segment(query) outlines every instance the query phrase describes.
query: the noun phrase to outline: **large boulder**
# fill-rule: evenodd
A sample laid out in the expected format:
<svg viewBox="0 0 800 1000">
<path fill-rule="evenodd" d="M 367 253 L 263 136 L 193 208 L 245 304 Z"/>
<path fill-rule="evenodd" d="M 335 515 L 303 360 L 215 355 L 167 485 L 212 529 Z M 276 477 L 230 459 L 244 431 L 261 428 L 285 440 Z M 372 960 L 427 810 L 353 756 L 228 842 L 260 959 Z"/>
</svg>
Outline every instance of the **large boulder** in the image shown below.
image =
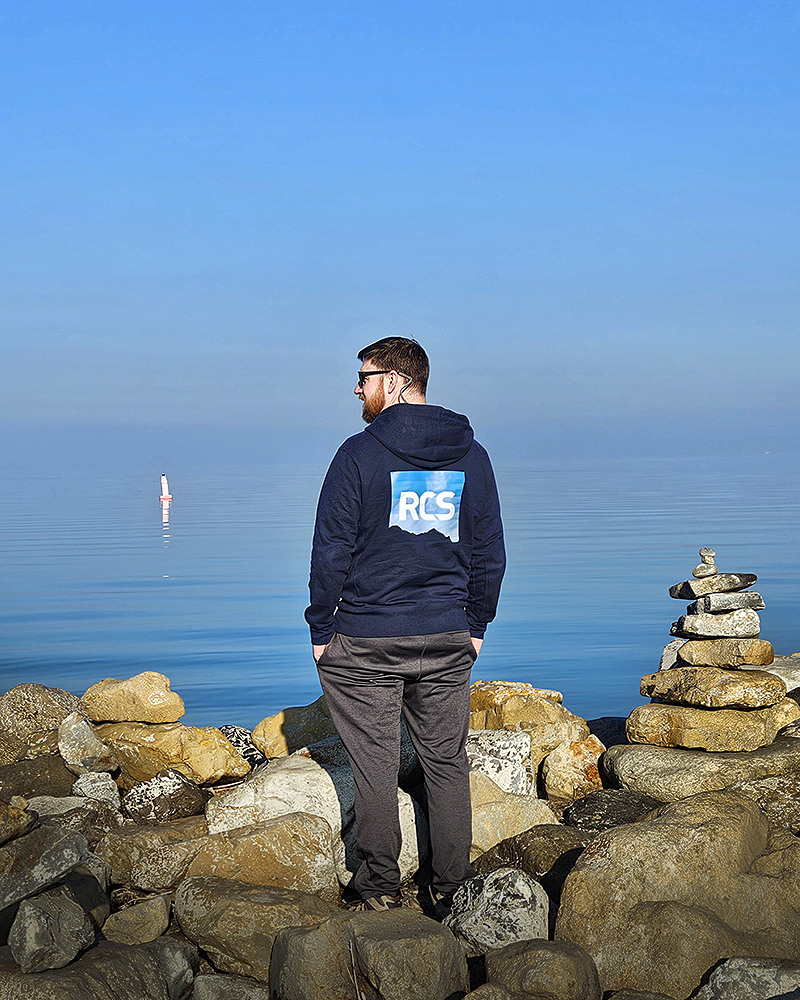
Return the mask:
<svg viewBox="0 0 800 1000">
<path fill-rule="evenodd" d="M 168 929 L 171 906 L 169 896 L 161 895 L 148 898 L 119 910 L 109 916 L 103 925 L 102 931 L 105 939 L 124 944 L 135 945 L 150 942 L 161 936 Z"/>
<path fill-rule="evenodd" d="M 470 770 L 481 771 L 505 791 L 514 794 L 536 794 L 536 775 L 530 761 L 531 741 L 530 734 L 525 732 L 512 732 L 501 728 L 501 730 L 470 730 L 466 743 L 466 751 Z"/>
<path fill-rule="evenodd" d="M 563 820 L 568 826 L 577 828 L 590 838 L 613 827 L 636 822 L 661 805 L 662 801 L 643 794 L 625 789 L 603 789 L 592 792 L 584 798 L 577 801 L 564 812 Z"/>
<path fill-rule="evenodd" d="M 73 869 L 87 860 L 88 846 L 84 837 L 77 833 L 44 827 L 40 827 L 8 843 L 0 849 L 0 909 L 33 895 L 53 884 Z"/>
<path fill-rule="evenodd" d="M 252 732 L 253 744 L 268 758 L 284 756 L 308 745 L 336 734 L 336 730 L 323 695 L 309 706 L 287 708 L 261 721 Z"/>
<path fill-rule="evenodd" d="M 212 783 L 224 777 L 242 777 L 250 772 L 250 767 L 220 731 L 213 727 L 189 727 L 177 722 L 165 724 L 150 724 L 134 722 L 100 724 L 96 731 L 101 740 L 111 748 L 122 769 L 122 777 L 127 787 L 152 778 L 167 769 L 174 769 L 198 784 Z"/>
<path fill-rule="evenodd" d="M 164 824 L 145 826 L 127 824 L 107 834 L 96 846 L 95 853 L 111 867 L 111 881 L 117 884 L 126 884 L 130 882 L 132 869 L 148 852 L 165 845 L 194 839 L 207 835 L 208 829 L 204 817 L 192 817 Z"/>
<path fill-rule="evenodd" d="M 749 751 L 771 744 L 781 729 L 800 718 L 800 705 L 791 698 L 785 698 L 776 704 L 765 708 L 744 711 L 723 708 L 711 709 L 669 704 L 653 704 L 638 706 L 629 716 L 626 728 L 629 742 L 666 747 L 679 747 L 715 751 Z"/>
<path fill-rule="evenodd" d="M 336 907 L 314 895 L 293 890 L 255 885 L 209 876 L 185 879 L 177 890 L 174 904 L 176 917 L 184 934 L 206 952 L 214 966 L 223 971 L 251 977 L 261 981 L 269 981 L 270 957 L 276 935 L 284 928 L 317 924 L 338 912 Z"/>
<path fill-rule="evenodd" d="M 472 771 L 470 775 L 470 785 L 472 804 L 472 840 L 471 855 L 474 859 L 498 843 L 536 825 L 555 822 L 555 816 L 548 803 L 529 795 L 517 795 L 506 793 L 482 772 Z"/>
<path fill-rule="evenodd" d="M 277 1000 L 356 1000 L 367 997 L 371 1000 L 442 1000 L 461 995 L 468 987 L 467 965 L 462 951 L 449 931 L 421 914 L 407 909 L 399 909 L 385 913 L 338 914 L 314 926 L 285 928 L 276 937 L 270 968 L 271 995 Z"/>
<path fill-rule="evenodd" d="M 95 941 L 95 925 L 67 886 L 63 885 L 21 901 L 9 933 L 8 941 L 12 956 L 22 972 L 29 973 L 61 968 L 73 960 L 79 952 L 90 946 Z"/>
<path fill-rule="evenodd" d="M 277 886 L 315 893 L 326 899 L 338 900 L 339 888 L 332 856 L 332 837 L 330 827 L 322 817 L 303 813 L 292 813 L 252 825 L 154 849 L 143 856 L 132 868 L 131 881 L 134 886 L 153 892 L 174 888 L 186 877 L 212 875 L 254 884 Z"/>
<path fill-rule="evenodd" d="M 164 770 L 152 778 L 133 786 L 124 796 L 123 806 L 126 814 L 139 823 L 158 823 L 167 822 L 203 813 L 210 796 L 209 792 L 176 770 Z"/>
<path fill-rule="evenodd" d="M 652 819 L 610 830 L 596 837 L 579 858 L 564 887 L 555 932 L 556 940 L 570 941 L 583 947 L 596 961 L 603 990 L 650 989 L 684 1000 L 700 983 L 707 970 L 722 958 L 743 954 L 795 959 L 800 951 L 800 842 L 788 832 L 771 828 L 764 814 L 751 799 L 728 790 L 700 794 L 661 808 Z"/>
<path fill-rule="evenodd" d="M 595 735 L 590 735 L 583 739 L 562 743 L 546 756 L 541 767 L 547 798 L 562 803 L 571 803 L 603 787 L 598 767 L 599 758 L 606 748 Z"/>
<path fill-rule="evenodd" d="M 562 743 L 584 740 L 590 735 L 586 722 L 566 709 L 557 701 L 535 695 L 525 694 L 514 694 L 504 700 L 494 708 L 486 710 L 484 728 L 492 730 L 505 729 L 528 732 L 531 738 L 531 759 L 537 766 L 545 756 Z"/>
<path fill-rule="evenodd" d="M 90 687 L 82 697 L 82 707 L 94 722 L 125 722 L 170 723 L 177 722 L 185 713 L 184 703 L 178 694 L 170 690 L 170 680 L 166 675 L 152 671 L 147 671 L 123 680 L 107 678 Z"/>
<path fill-rule="evenodd" d="M 773 825 L 786 827 L 796 834 L 800 834 L 800 771 L 785 774 L 768 776 L 732 783 L 729 788 L 753 798 L 765 813 Z"/>
<path fill-rule="evenodd" d="M 488 952 L 485 957 L 487 984 L 501 986 L 513 994 L 535 997 L 539 1000 L 600 1000 L 601 994 L 597 970 L 591 956 L 580 947 L 570 943 L 541 940 L 525 940 Z"/>
<path fill-rule="evenodd" d="M 122 822 L 121 814 L 103 801 L 79 796 L 54 797 L 44 796 L 36 796 L 28 800 L 29 808 L 39 814 L 40 825 L 54 827 L 60 830 L 71 830 L 81 834 L 92 849 L 110 831 L 119 827 Z"/>
<path fill-rule="evenodd" d="M 21 760 L 15 763 L 0 766 L 0 799 L 10 802 L 13 796 L 20 796 L 27 799 L 37 796 L 53 796 L 57 797 L 70 795 L 76 776 L 69 771 L 58 754 L 40 756 L 30 760 Z"/>
<path fill-rule="evenodd" d="M 776 704 L 786 696 L 786 686 L 781 678 L 770 672 L 758 670 L 740 670 L 685 666 L 646 675 L 642 679 L 639 692 L 644 696 L 672 702 L 707 708 L 764 708 Z"/>
<path fill-rule="evenodd" d="M 17 738 L 27 742 L 34 735 L 58 729 L 62 721 L 73 712 L 80 711 L 80 700 L 68 691 L 32 683 L 23 683 L 12 688 L 0 697 L 0 729 L 14 733 Z"/>
<path fill-rule="evenodd" d="M 800 997 L 800 962 L 768 958 L 734 957 L 721 962 L 711 973 L 707 983 L 694 996 L 694 1000 L 785 1000 Z"/>
<path fill-rule="evenodd" d="M 601 758 L 600 765 L 607 782 L 611 785 L 640 793 L 665 802 L 684 798 L 700 792 L 720 789 L 739 781 L 749 781 L 767 776 L 789 775 L 800 772 L 800 739 L 780 735 L 772 744 L 749 752 L 731 752 L 707 753 L 703 751 L 678 748 L 665 748 L 646 745 L 620 745 L 609 748 Z"/>
</svg>

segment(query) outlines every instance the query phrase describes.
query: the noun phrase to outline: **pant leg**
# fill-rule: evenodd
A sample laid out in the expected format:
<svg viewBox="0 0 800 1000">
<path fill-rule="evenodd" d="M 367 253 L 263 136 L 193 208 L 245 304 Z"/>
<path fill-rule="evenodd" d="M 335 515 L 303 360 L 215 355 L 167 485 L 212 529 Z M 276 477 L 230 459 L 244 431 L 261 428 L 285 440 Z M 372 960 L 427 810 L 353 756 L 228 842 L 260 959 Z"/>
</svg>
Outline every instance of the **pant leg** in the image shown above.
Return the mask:
<svg viewBox="0 0 800 1000">
<path fill-rule="evenodd" d="M 404 712 L 410 735 L 418 753 L 425 778 L 431 844 L 432 888 L 444 893 L 451 893 L 475 873 L 469 859 L 472 836 L 472 819 L 468 763 L 465 746 L 469 723 L 470 672 L 476 655 L 467 631 L 425 636 L 418 678 L 405 680 Z"/>
<path fill-rule="evenodd" d="M 353 772 L 355 788 L 355 813 L 358 827 L 357 852 L 362 861 L 352 884 L 362 897 L 398 892 L 400 884 L 399 858 L 401 839 L 397 794 L 400 751 L 400 728 L 403 681 L 399 675 L 397 654 L 380 646 L 389 640 L 357 639 L 335 634 L 318 663 L 318 672 L 329 711 L 349 757 Z"/>
</svg>

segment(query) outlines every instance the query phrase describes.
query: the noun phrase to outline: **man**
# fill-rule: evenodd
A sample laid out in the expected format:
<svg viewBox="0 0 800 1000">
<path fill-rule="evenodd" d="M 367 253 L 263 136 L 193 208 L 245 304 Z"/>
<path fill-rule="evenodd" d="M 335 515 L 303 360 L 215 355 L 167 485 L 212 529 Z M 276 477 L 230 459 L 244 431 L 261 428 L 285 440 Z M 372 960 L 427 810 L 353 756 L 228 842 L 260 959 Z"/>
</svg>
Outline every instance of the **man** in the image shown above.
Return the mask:
<svg viewBox="0 0 800 1000">
<path fill-rule="evenodd" d="M 465 742 L 468 729 L 470 669 L 480 649 L 487 624 L 494 618 L 505 562 L 499 503 L 489 456 L 475 440 L 467 417 L 425 402 L 429 367 L 425 351 L 413 340 L 390 336 L 363 349 L 355 393 L 362 401 L 366 430 L 346 440 L 335 455 L 321 489 L 314 536 L 310 580 L 311 603 L 305 614 L 327 706 L 350 759 L 354 775 L 358 854 L 362 862 L 352 881 L 364 909 L 383 910 L 400 905 L 399 855 L 401 840 L 397 798 L 401 713 L 420 759 L 427 797 L 432 869 L 431 894 L 440 916 L 446 913 L 454 891 L 475 873 L 470 865 L 471 807 Z"/>
</svg>

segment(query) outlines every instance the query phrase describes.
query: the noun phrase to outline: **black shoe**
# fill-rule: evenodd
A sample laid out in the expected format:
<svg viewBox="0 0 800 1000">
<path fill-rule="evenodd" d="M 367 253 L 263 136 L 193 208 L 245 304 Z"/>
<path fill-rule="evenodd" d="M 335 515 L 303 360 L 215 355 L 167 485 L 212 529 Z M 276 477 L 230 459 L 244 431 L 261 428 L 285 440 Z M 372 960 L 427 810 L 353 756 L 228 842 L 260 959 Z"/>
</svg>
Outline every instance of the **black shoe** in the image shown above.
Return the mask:
<svg viewBox="0 0 800 1000">
<path fill-rule="evenodd" d="M 431 885 L 429 892 L 434 911 L 434 918 L 441 922 L 450 914 L 453 902 L 453 893 L 443 893 L 434 889 Z"/>
</svg>

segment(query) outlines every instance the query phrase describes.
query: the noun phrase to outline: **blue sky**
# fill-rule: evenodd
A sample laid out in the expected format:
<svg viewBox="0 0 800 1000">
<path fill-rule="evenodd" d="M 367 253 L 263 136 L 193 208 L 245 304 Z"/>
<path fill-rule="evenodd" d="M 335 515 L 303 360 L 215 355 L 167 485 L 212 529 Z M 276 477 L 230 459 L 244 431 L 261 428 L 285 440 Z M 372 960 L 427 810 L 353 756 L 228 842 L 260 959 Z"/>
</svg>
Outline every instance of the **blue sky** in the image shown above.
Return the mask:
<svg viewBox="0 0 800 1000">
<path fill-rule="evenodd" d="M 468 413 L 484 439 L 535 455 L 796 450 L 798 426 L 798 7 L 779 2 L 489 2 L 87 3 L 16 4 L 2 18 L 2 242 L 0 422 L 20 435 L 92 427 L 122 434 L 156 425 L 186 436 L 202 428 L 253 436 L 322 433 L 326 444 L 361 427 L 352 389 L 357 350 L 388 333 L 416 336 L 432 355 L 431 400 Z"/>
</svg>

